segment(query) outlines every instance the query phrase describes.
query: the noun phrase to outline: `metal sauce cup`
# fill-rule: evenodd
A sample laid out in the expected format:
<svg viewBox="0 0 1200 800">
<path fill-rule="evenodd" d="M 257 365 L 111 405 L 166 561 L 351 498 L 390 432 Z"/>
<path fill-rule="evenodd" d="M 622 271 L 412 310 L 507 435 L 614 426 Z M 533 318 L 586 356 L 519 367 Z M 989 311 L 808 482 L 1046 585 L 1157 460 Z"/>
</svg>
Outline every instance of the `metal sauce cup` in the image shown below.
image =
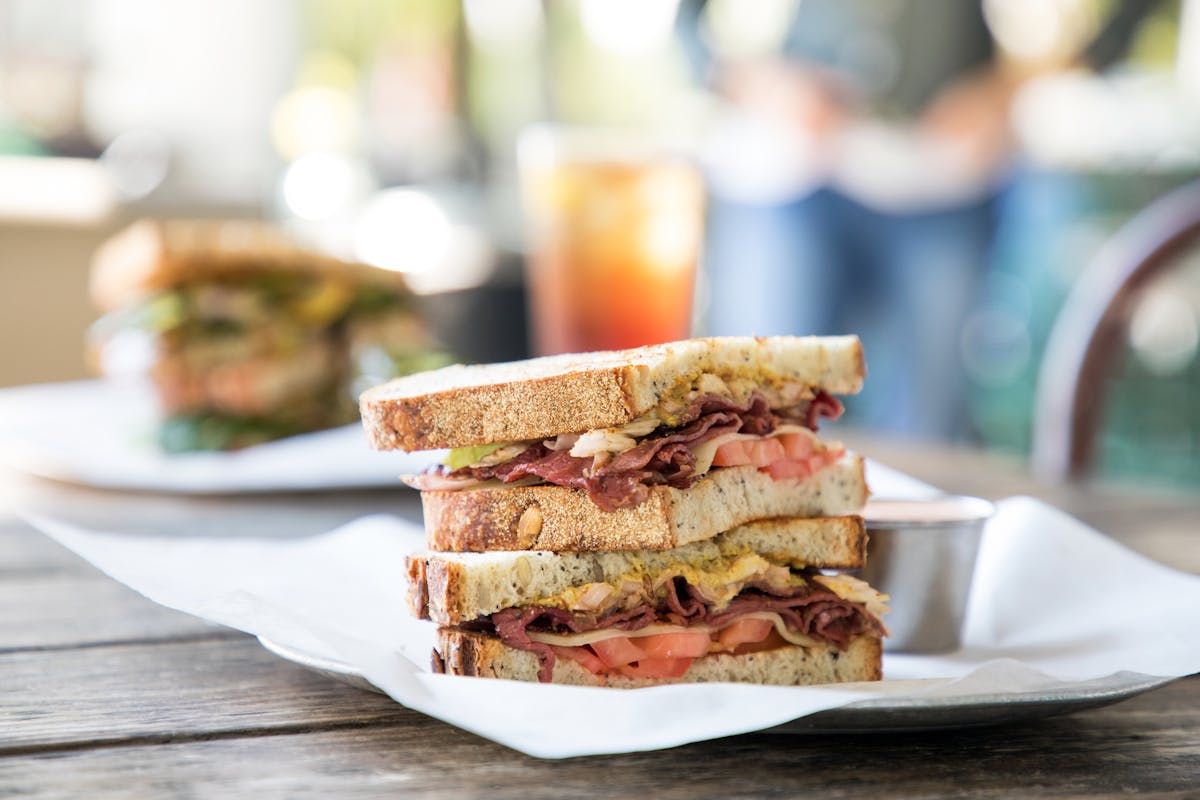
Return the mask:
<svg viewBox="0 0 1200 800">
<path fill-rule="evenodd" d="M 975 563 L 984 525 L 995 509 L 991 502 L 975 497 L 947 496 L 926 500 L 872 500 L 863 512 L 869 536 L 867 564 L 861 572 L 862 578 L 890 597 L 891 612 L 884 619 L 891 636 L 884 640 L 885 651 L 921 653 L 947 652 L 958 648 Z"/>
</svg>

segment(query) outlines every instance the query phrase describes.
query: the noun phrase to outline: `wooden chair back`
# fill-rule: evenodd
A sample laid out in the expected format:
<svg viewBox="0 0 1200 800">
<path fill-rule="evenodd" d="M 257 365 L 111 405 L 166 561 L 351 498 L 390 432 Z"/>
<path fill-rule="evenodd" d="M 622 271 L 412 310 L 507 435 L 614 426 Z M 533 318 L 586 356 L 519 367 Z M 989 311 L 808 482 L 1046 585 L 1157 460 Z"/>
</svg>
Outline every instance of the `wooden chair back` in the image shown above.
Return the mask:
<svg viewBox="0 0 1200 800">
<path fill-rule="evenodd" d="M 1184 252 L 1200 245 L 1200 181 L 1192 182 L 1166 195 L 1145 208 L 1117 232 L 1079 276 L 1053 325 L 1039 373 L 1034 410 L 1032 456 L 1034 470 L 1044 477 L 1060 480 L 1084 478 L 1092 471 L 1096 455 L 1096 441 L 1103 416 L 1105 382 L 1113 375 L 1122 351 L 1123 335 L 1134 303 L 1147 283 L 1175 264 Z"/>
</svg>

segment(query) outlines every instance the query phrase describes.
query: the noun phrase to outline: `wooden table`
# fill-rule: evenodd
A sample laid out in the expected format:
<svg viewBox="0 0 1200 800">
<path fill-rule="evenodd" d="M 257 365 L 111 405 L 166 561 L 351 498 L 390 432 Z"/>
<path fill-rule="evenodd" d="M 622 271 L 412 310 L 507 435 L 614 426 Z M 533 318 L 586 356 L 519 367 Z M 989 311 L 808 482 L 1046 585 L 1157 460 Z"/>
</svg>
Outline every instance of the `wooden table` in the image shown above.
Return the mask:
<svg viewBox="0 0 1200 800">
<path fill-rule="evenodd" d="M 1189 678 L 1114 706 L 1028 724 L 951 732 L 812 737 L 759 734 L 690 745 L 668 751 L 552 762 L 529 758 L 366 692 L 358 691 L 276 658 L 248 637 L 157 606 L 117 584 L 13 517 L 0 515 L 0 796 L 93 797 L 362 797 L 386 794 L 503 798 L 626 797 L 668 798 L 786 796 L 1057 797 L 1200 796 L 1200 677 Z M 1052 501 L 1142 553 L 1182 569 L 1200 573 L 1200 499 L 1180 494 L 1039 486 L 1014 462 L 964 449 L 931 448 L 850 437 L 858 448 L 945 489 L 994 497 L 1026 492 Z M 8 477 L 0 485 L 32 502 L 93 525 L 223 535 L 292 536 L 320 532 L 370 510 L 419 515 L 414 495 L 403 490 L 291 496 L 192 499 L 102 492 Z"/>
</svg>

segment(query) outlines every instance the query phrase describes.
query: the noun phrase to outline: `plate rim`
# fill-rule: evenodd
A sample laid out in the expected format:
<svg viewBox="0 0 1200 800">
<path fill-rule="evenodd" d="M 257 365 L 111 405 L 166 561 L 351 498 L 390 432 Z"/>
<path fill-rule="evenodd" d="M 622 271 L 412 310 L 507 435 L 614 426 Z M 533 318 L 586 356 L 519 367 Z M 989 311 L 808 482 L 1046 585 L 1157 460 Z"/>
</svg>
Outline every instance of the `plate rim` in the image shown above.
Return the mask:
<svg viewBox="0 0 1200 800">
<path fill-rule="evenodd" d="M 132 425 L 129 404 L 156 416 L 142 381 L 95 378 L 69 381 L 51 381 L 0 388 L 0 411 L 24 422 L 20 425 L 0 419 L 0 468 L 25 477 L 89 489 L 197 497 L 246 496 L 324 491 L 398 490 L 406 494 L 412 491 L 396 477 L 437 459 L 433 456 L 371 452 L 358 422 L 265 443 L 264 447 L 273 448 L 268 465 L 274 467 L 283 456 L 280 447 L 296 447 L 296 441 L 308 437 L 323 437 L 322 447 L 329 450 L 331 437 L 361 439 L 361 456 L 374 459 L 378 466 L 357 462 L 357 468 L 348 474 L 295 474 L 249 475 L 244 464 L 257 448 L 231 452 L 191 452 L 168 456 L 153 448 L 148 441 L 154 425 Z M 83 423 L 72 423 L 79 430 L 114 407 L 121 408 L 115 419 L 121 441 L 117 445 L 114 436 L 102 437 L 104 441 L 120 447 L 124 466 L 116 472 L 67 453 L 58 435 L 46 436 L 46 414 L 66 406 L 88 410 Z M 28 417 L 30 407 L 36 406 L 42 410 Z"/>
<path fill-rule="evenodd" d="M 1019 719 L 1037 719 L 1112 704 L 1160 687 L 1179 679 L 1175 677 L 1155 676 L 1129 671 L 1119 671 L 1108 676 L 1076 682 L 1064 681 L 1059 688 L 1008 693 L 989 692 L 955 697 L 935 696 L 902 696 L 863 699 L 813 713 L 758 732 L 795 734 L 896 732 L 959 729 L 1001 724 Z M 276 656 L 354 687 L 380 694 L 386 694 L 354 667 L 338 660 L 310 654 L 260 635 L 256 637 L 263 647 Z M 883 715 L 913 715 L 925 712 L 936 718 L 938 712 L 965 715 L 994 713 L 995 717 L 966 722 L 933 721 L 923 724 L 900 720 L 898 725 L 882 727 L 869 721 Z M 914 679 L 933 682 L 940 679 Z M 1012 712 L 1022 712 L 1015 718 Z"/>
</svg>

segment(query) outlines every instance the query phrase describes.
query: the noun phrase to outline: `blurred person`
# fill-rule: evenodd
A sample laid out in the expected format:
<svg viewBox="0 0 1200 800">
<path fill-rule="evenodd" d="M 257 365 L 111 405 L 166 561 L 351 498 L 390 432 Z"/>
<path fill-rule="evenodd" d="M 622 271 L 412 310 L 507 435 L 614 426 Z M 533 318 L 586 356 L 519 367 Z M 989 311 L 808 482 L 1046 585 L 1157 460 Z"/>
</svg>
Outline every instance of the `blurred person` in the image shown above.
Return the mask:
<svg viewBox="0 0 1200 800">
<path fill-rule="evenodd" d="M 1035 72 L 1063 65 L 1063 59 L 1025 69 L 998 55 L 983 6 L 958 0 L 803 0 L 775 57 L 724 58 L 715 32 L 702 33 L 717 56 L 711 79 L 729 105 L 707 151 L 713 198 L 706 263 L 711 284 L 710 328 L 714 334 L 860 333 L 873 376 L 865 392 L 849 405 L 849 419 L 864 426 L 924 437 L 961 438 L 968 436 L 967 381 L 960 354 L 960 333 L 985 271 L 994 227 L 996 203 L 1013 149 L 1008 107 L 1021 83 Z M 1097 68 L 1114 62 L 1129 44 L 1130 32 L 1155 3 L 1121 2 L 1080 60 Z M 699 20 L 721 0 L 688 7 Z"/>
</svg>

